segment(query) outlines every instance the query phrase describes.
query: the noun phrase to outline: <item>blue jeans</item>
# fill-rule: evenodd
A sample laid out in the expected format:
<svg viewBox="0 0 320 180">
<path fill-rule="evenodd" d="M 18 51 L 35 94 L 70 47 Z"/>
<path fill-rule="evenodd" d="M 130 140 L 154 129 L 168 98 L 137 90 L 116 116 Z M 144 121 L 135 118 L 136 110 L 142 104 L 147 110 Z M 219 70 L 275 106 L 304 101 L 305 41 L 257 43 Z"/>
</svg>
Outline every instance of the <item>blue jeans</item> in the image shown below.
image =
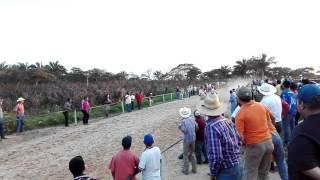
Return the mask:
<svg viewBox="0 0 320 180">
<path fill-rule="evenodd" d="M 282 122 L 282 126 L 284 133 L 284 145 L 288 145 L 289 142 L 292 135 L 295 124 L 295 115 L 288 114 L 283 118 Z M 290 135 L 289 132 L 289 127 L 290 129 Z"/>
<path fill-rule="evenodd" d="M 241 168 L 240 165 L 236 165 L 236 166 L 231 168 L 223 169 L 220 171 L 219 172 L 216 179 L 219 180 L 241 180 L 242 176 Z"/>
<path fill-rule="evenodd" d="M 0 137 L 3 138 L 4 138 L 4 123 L 3 119 L 0 118 Z"/>
<path fill-rule="evenodd" d="M 274 149 L 273 154 L 274 154 L 276 163 L 278 167 L 280 178 L 281 176 L 281 180 L 288 180 L 288 172 L 287 163 L 286 165 L 284 150 L 281 138 L 279 134 L 275 132 L 273 133 L 272 134 L 272 141 L 274 145 Z"/>
<path fill-rule="evenodd" d="M 131 104 L 126 104 L 127 112 L 131 112 Z"/>
<path fill-rule="evenodd" d="M 203 154 L 205 161 L 209 162 L 208 161 L 207 154 L 204 142 L 202 142 L 196 141 L 195 147 L 195 151 L 196 155 L 197 163 L 203 163 L 202 158 L 202 154 Z"/>
<path fill-rule="evenodd" d="M 17 116 L 16 119 L 16 131 L 17 133 L 25 131 L 24 130 L 24 116 Z"/>
</svg>

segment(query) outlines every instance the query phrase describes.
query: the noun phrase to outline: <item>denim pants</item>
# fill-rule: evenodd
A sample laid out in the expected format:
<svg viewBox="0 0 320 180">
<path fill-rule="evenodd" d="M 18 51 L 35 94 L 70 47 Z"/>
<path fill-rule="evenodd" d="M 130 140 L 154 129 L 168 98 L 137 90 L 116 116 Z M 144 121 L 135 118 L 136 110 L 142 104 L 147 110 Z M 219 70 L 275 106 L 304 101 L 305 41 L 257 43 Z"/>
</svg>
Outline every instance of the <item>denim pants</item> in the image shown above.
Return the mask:
<svg viewBox="0 0 320 180">
<path fill-rule="evenodd" d="M 283 123 L 282 126 L 284 133 L 284 145 L 288 145 L 289 142 L 292 135 L 295 124 L 295 115 L 288 114 L 283 118 L 282 123 Z M 290 128 L 290 132 L 289 134 L 289 130 Z"/>
<path fill-rule="evenodd" d="M 275 132 L 273 132 L 272 135 L 272 141 L 274 145 L 274 150 L 273 152 L 277 166 L 278 166 L 279 174 L 281 178 L 281 180 L 288 180 L 288 170 L 287 165 L 285 159 L 284 149 L 283 147 L 282 140 L 279 134 Z"/>
<path fill-rule="evenodd" d="M 219 180 L 241 180 L 242 176 L 241 168 L 240 165 L 238 165 L 234 166 L 235 167 L 220 170 L 218 174 L 216 179 Z"/>
<path fill-rule="evenodd" d="M 25 131 L 24 130 L 24 116 L 17 116 L 16 119 L 16 131 L 17 133 Z"/>
<path fill-rule="evenodd" d="M 0 137 L 3 138 L 4 138 L 4 123 L 3 119 L 0 119 Z"/>
<path fill-rule="evenodd" d="M 131 104 L 126 104 L 126 106 L 127 112 L 131 112 Z"/>
<path fill-rule="evenodd" d="M 207 154 L 204 142 L 196 141 L 195 147 L 195 151 L 196 155 L 197 163 L 203 163 L 202 158 L 202 154 L 203 156 L 205 161 L 208 161 Z"/>
</svg>

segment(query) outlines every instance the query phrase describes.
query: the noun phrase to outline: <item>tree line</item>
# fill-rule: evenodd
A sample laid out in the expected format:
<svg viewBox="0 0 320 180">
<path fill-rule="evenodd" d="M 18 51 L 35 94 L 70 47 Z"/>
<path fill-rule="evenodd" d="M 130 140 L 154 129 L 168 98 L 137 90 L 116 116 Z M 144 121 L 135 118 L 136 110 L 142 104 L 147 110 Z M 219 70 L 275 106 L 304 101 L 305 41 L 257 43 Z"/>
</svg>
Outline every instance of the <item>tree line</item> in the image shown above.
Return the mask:
<svg viewBox="0 0 320 180">
<path fill-rule="evenodd" d="M 95 68 L 85 71 L 78 67 L 74 67 L 69 70 L 58 61 L 50 62 L 46 65 L 39 62 L 32 64 L 25 63 L 9 64 L 5 62 L 0 63 L 0 96 L 5 99 L 9 108 L 13 107 L 17 97 L 22 96 L 28 99 L 26 102 L 28 107 L 38 110 L 47 109 L 52 110 L 55 106 L 63 104 L 64 100 L 69 97 L 74 99 L 76 104 L 80 104 L 81 97 L 89 95 L 94 104 L 102 104 L 106 94 L 110 94 L 115 101 L 119 101 L 126 90 L 137 91 L 143 90 L 146 94 L 150 92 L 157 94 L 166 93 L 174 90 L 176 86 L 185 86 L 189 84 L 199 84 L 207 82 L 222 81 L 235 77 L 252 78 L 260 78 L 267 77 L 277 79 L 291 76 L 292 78 L 299 79 L 301 75 L 307 78 L 313 79 L 319 77 L 316 73 L 313 67 L 303 67 L 295 69 L 284 67 L 276 66 L 277 63 L 274 57 L 269 57 L 265 54 L 260 55 L 239 60 L 232 66 L 225 65 L 205 72 L 192 64 L 181 64 L 167 72 L 148 70 L 140 75 L 129 73 L 122 71 L 118 73 L 112 73 L 102 69 Z"/>
</svg>

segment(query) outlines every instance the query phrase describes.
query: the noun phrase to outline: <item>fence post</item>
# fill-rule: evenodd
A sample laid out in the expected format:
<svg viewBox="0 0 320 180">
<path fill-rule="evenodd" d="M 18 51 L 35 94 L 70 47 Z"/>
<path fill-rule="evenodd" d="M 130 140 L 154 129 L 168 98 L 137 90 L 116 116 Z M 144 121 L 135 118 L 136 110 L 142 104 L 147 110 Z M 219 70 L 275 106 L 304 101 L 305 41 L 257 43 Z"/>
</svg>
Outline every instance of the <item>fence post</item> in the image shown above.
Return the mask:
<svg viewBox="0 0 320 180">
<path fill-rule="evenodd" d="M 121 102 L 122 112 L 123 114 L 124 112 L 124 102 Z"/>
<path fill-rule="evenodd" d="M 163 103 L 165 103 L 165 98 L 164 93 L 162 97 L 163 97 Z"/>
<path fill-rule="evenodd" d="M 74 122 L 76 126 L 77 124 L 77 113 L 75 108 L 74 113 Z"/>
<path fill-rule="evenodd" d="M 173 99 L 173 95 L 174 94 L 170 93 L 171 97 L 171 102 Z"/>
</svg>

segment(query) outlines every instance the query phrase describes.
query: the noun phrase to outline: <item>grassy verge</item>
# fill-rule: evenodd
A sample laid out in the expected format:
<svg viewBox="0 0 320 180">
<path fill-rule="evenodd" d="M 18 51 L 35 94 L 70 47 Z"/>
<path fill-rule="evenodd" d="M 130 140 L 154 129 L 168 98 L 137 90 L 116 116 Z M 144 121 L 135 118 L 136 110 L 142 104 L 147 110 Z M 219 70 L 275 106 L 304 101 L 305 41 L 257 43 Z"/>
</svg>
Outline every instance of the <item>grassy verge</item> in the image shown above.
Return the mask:
<svg viewBox="0 0 320 180">
<path fill-rule="evenodd" d="M 62 112 L 56 112 L 47 114 L 35 116 L 30 116 L 26 115 L 25 120 L 25 130 L 30 130 L 47 127 L 60 125 L 64 124 L 64 116 Z M 106 109 L 106 105 L 93 107 L 90 111 L 90 118 L 106 117 L 106 113 L 108 109 L 109 115 L 111 116 L 122 113 L 122 107 L 121 103 L 117 103 L 112 105 L 107 108 Z M 5 128 L 6 134 L 10 134 L 16 132 L 16 117 L 14 113 L 5 113 Z M 151 98 L 153 102 L 152 106 L 159 104 L 169 102 L 177 99 L 174 93 L 172 95 L 172 100 L 170 94 L 165 94 L 163 100 L 163 96 L 157 96 Z M 147 97 L 143 99 L 142 108 L 149 107 L 149 98 Z M 81 111 L 77 110 L 76 117 L 77 121 L 81 121 L 83 116 Z M 74 123 L 74 112 L 69 112 L 69 124 Z M 134 104 L 136 111 L 137 107 L 136 101 Z"/>
</svg>

